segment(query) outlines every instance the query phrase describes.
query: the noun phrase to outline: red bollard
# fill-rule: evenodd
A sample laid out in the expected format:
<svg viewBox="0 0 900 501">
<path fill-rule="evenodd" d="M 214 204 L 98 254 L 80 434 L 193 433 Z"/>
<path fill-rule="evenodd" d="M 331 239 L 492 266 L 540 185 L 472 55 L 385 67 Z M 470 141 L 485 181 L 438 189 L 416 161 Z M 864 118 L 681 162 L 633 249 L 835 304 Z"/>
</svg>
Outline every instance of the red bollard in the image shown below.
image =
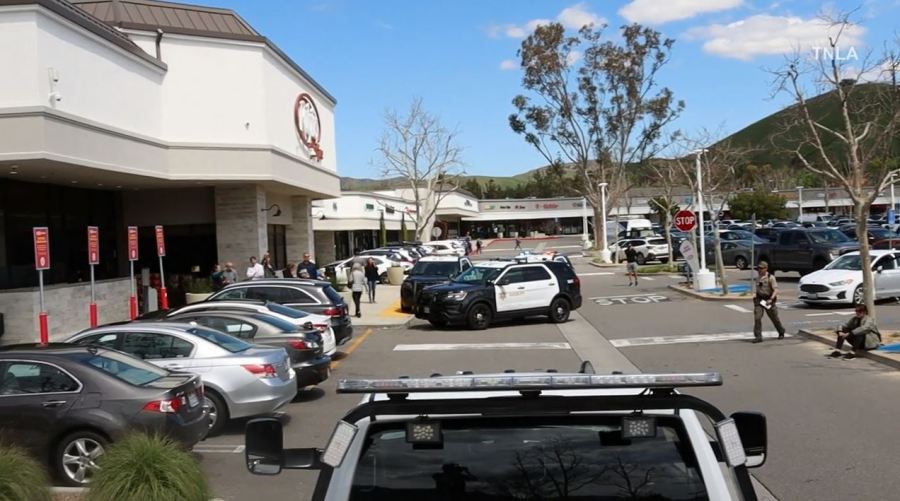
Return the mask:
<svg viewBox="0 0 900 501">
<path fill-rule="evenodd" d="M 49 342 L 49 337 L 48 316 L 47 312 L 40 312 L 39 315 L 40 337 L 40 345 L 47 345 Z"/>
<path fill-rule="evenodd" d="M 162 310 L 167 310 L 168 306 L 167 291 L 165 287 L 160 287 L 159 292 L 159 308 Z"/>
<path fill-rule="evenodd" d="M 133 320 L 137 318 L 137 299 L 136 297 L 132 295 L 129 300 L 130 306 L 130 319 Z"/>
<path fill-rule="evenodd" d="M 98 326 L 98 311 L 96 303 L 91 302 L 89 306 L 89 311 L 90 325 L 92 328 Z"/>
</svg>

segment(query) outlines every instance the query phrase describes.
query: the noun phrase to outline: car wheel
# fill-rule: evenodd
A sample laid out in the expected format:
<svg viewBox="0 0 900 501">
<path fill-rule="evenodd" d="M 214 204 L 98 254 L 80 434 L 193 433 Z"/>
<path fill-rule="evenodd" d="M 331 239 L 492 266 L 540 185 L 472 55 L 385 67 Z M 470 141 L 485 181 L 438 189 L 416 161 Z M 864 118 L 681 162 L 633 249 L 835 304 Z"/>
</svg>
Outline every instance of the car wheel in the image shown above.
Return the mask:
<svg viewBox="0 0 900 501">
<path fill-rule="evenodd" d="M 405 306 L 401 304 L 401 308 L 400 306 L 401 312 L 407 313 L 412 312 L 412 308 L 408 306 Z"/>
<path fill-rule="evenodd" d="M 62 439 L 56 448 L 55 461 L 56 470 L 61 481 L 68 486 L 83 487 L 89 484 L 99 468 L 97 461 L 105 452 L 109 441 L 104 437 L 92 431 L 83 430 L 71 433 Z"/>
<path fill-rule="evenodd" d="M 814 262 L 814 268 L 817 270 L 824 268 L 828 263 L 829 262 L 825 260 L 820 258 L 821 259 L 816 259 Z"/>
<path fill-rule="evenodd" d="M 229 411 L 224 401 L 220 395 L 206 388 L 206 402 L 209 409 L 209 417 L 210 421 L 209 426 L 208 436 L 214 436 L 220 434 L 223 430 L 229 418 Z"/>
<path fill-rule="evenodd" d="M 738 269 L 745 270 L 748 268 L 748 260 L 742 256 L 737 256 L 734 261 L 735 265 Z"/>
<path fill-rule="evenodd" d="M 660 258 L 659 261 L 663 264 L 668 264 L 669 260 L 668 258 Z"/>
<path fill-rule="evenodd" d="M 646 258 L 641 253 L 637 253 L 636 257 L 635 258 L 638 265 L 644 265 L 646 262 Z"/>
<path fill-rule="evenodd" d="M 385 272 L 380 275 L 379 276 L 379 283 L 382 284 L 387 284 L 388 282 L 388 276 L 387 272 Z"/>
<path fill-rule="evenodd" d="M 467 323 L 469 328 L 473 330 L 484 330 L 489 326 L 492 318 L 492 312 L 490 306 L 484 303 L 478 303 L 473 306 L 470 309 L 467 316 Z"/>
<path fill-rule="evenodd" d="M 571 308 L 569 302 L 563 298 L 555 298 L 550 305 L 549 317 L 552 323 L 564 323 L 569 319 Z"/>
<path fill-rule="evenodd" d="M 859 305 L 864 303 L 864 293 L 862 285 L 858 285 L 854 290 L 852 298 L 852 303 L 855 305 Z"/>
</svg>

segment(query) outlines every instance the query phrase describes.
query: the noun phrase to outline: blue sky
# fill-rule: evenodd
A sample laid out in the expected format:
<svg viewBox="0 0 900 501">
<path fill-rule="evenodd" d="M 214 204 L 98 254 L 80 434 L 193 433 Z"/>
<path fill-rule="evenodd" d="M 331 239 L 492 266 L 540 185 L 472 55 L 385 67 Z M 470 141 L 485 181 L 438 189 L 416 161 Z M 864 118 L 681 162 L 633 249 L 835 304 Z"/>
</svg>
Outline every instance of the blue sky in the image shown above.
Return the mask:
<svg viewBox="0 0 900 501">
<path fill-rule="evenodd" d="M 862 24 L 847 37 L 857 51 L 878 47 L 897 36 L 900 0 L 868 0 L 827 2 L 800 0 L 598 0 L 583 1 L 485 0 L 428 1 L 388 0 L 370 1 L 358 0 L 210 0 L 204 3 L 234 9 L 262 34 L 270 38 L 337 98 L 338 172 L 344 176 L 378 178 L 376 147 L 382 128 L 381 116 L 386 109 L 405 109 L 414 96 L 423 98 L 426 109 L 439 115 L 446 125 L 459 128 L 467 174 L 504 176 L 517 174 L 545 164 L 540 156 L 507 126 L 511 99 L 522 90 L 515 56 L 523 35 L 543 20 L 557 20 L 573 27 L 586 20 L 605 20 L 612 29 L 631 21 L 647 23 L 676 40 L 670 64 L 662 71 L 661 82 L 687 103 L 685 111 L 675 126 L 690 135 L 703 128 L 731 133 L 785 106 L 785 96 L 771 97 L 771 77 L 764 69 L 778 67 L 791 47 L 816 44 L 824 31 L 816 21 L 817 13 L 858 9 L 856 17 Z"/>
</svg>

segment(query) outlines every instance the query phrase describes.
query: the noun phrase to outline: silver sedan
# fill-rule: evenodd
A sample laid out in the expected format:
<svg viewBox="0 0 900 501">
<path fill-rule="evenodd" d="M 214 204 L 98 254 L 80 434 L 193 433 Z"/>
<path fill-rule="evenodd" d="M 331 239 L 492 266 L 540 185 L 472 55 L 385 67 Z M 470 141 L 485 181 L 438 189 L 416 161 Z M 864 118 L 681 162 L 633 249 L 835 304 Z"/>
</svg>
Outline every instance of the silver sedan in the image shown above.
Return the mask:
<svg viewBox="0 0 900 501">
<path fill-rule="evenodd" d="M 148 323 L 132 323 L 106 326 L 83 331 L 66 340 L 72 343 L 96 345 L 116 349 L 170 370 L 196 373 L 201 376 L 205 389 L 206 399 L 210 409 L 210 436 L 219 433 L 230 418 L 235 418 L 269 414 L 291 401 L 297 394 L 296 376 L 286 352 L 283 348 L 255 345 L 221 332 L 192 324 L 160 322 Z"/>
</svg>

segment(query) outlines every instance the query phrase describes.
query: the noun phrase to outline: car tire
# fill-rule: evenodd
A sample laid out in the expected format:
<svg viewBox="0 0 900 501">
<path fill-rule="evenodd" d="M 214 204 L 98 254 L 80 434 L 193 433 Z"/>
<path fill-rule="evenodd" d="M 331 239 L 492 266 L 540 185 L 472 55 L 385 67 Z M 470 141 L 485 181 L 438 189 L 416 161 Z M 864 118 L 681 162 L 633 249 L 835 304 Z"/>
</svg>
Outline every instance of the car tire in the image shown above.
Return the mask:
<svg viewBox="0 0 900 501">
<path fill-rule="evenodd" d="M 646 258 L 641 253 L 637 253 L 635 257 L 636 261 L 638 265 L 642 265 L 646 264 Z"/>
<path fill-rule="evenodd" d="M 669 260 L 668 258 L 661 258 L 659 259 L 660 263 L 664 264 L 668 264 Z"/>
<path fill-rule="evenodd" d="M 857 305 L 864 304 L 865 300 L 864 296 L 864 292 L 861 283 L 854 290 L 851 301 L 853 305 Z"/>
<path fill-rule="evenodd" d="M 469 309 L 467 316 L 467 326 L 472 330 L 483 330 L 489 327 L 492 317 L 492 312 L 490 306 L 485 303 L 477 303 Z"/>
<path fill-rule="evenodd" d="M 380 275 L 379 276 L 379 283 L 382 284 L 388 284 L 388 276 L 387 272 L 385 272 Z"/>
<path fill-rule="evenodd" d="M 563 323 L 568 321 L 571 311 L 571 306 L 568 300 L 564 298 L 558 297 L 551 302 L 548 315 L 552 323 Z"/>
<path fill-rule="evenodd" d="M 96 465 L 96 460 L 105 452 L 109 442 L 107 438 L 95 432 L 88 430 L 79 430 L 67 435 L 58 442 L 54 455 L 54 469 L 59 478 L 66 486 L 75 487 L 84 487 L 89 485 L 91 476 L 100 468 Z"/>
<path fill-rule="evenodd" d="M 413 311 L 413 310 L 411 307 L 407 306 L 405 306 L 401 304 L 401 306 L 400 308 L 402 313 L 409 313 Z"/>
<path fill-rule="evenodd" d="M 748 267 L 749 263 L 747 259 L 745 257 L 741 256 L 737 256 L 734 261 L 735 267 L 741 270 L 746 270 Z"/>
<path fill-rule="evenodd" d="M 207 436 L 212 437 L 220 434 L 223 430 L 229 419 L 229 412 L 223 398 L 217 393 L 207 388 L 205 397 L 210 410 L 210 424 Z"/>
<path fill-rule="evenodd" d="M 824 259 L 820 258 L 814 261 L 814 267 L 817 271 L 825 267 L 828 263 L 828 261 Z"/>
</svg>

